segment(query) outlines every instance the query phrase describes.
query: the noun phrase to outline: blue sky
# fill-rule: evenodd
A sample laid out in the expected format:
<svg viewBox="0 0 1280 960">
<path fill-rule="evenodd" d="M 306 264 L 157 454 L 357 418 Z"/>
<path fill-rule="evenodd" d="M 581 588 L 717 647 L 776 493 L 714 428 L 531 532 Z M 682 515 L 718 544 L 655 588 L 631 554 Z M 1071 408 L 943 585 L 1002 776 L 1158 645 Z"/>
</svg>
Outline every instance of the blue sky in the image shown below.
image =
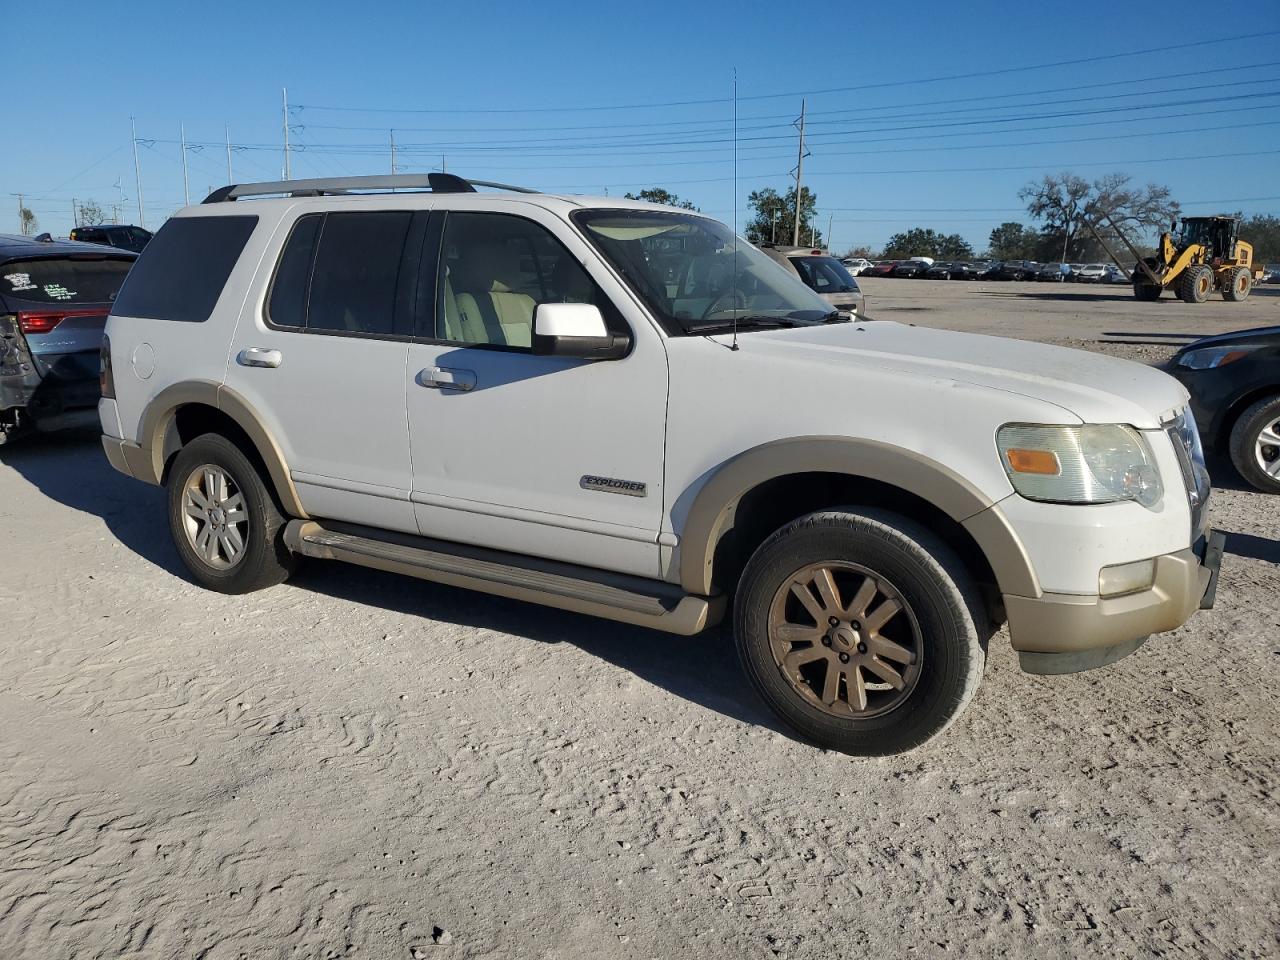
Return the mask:
<svg viewBox="0 0 1280 960">
<path fill-rule="evenodd" d="M 746 223 L 746 195 L 761 186 L 786 190 L 797 153 L 792 121 L 807 93 L 810 138 L 805 181 L 817 194 L 821 228 L 833 219 L 832 246 L 881 245 L 890 234 L 915 225 L 963 234 L 981 250 L 994 224 L 1021 216 L 1018 188 L 1044 173 L 1070 170 L 1090 178 L 1117 171 L 1168 184 L 1189 212 L 1280 212 L 1280 23 L 1257 16 L 1213 18 L 1201 3 L 1167 3 L 1137 31 L 1134 11 L 1097 4 L 1076 5 L 1068 16 L 1015 4 L 975 3 L 903 8 L 886 5 L 636 3 L 47 3 L 6 5 L 9 132 L 0 160 L 0 189 L 11 213 L 0 215 L 0 231 L 16 231 L 17 192 L 25 194 L 43 229 L 64 235 L 71 226 L 72 198 L 125 207 L 124 222 L 139 220 L 129 118 L 136 117 L 146 224 L 153 228 L 184 201 L 179 125 L 185 125 L 191 198 L 227 181 L 226 130 L 231 130 L 233 176 L 239 181 L 277 178 L 282 168 L 282 86 L 289 90 L 293 177 L 390 172 L 392 135 L 401 172 L 437 169 L 547 189 L 613 195 L 651 185 L 665 186 L 727 222 Z M 738 182 L 734 191 L 732 85 L 738 76 Z"/>
</svg>

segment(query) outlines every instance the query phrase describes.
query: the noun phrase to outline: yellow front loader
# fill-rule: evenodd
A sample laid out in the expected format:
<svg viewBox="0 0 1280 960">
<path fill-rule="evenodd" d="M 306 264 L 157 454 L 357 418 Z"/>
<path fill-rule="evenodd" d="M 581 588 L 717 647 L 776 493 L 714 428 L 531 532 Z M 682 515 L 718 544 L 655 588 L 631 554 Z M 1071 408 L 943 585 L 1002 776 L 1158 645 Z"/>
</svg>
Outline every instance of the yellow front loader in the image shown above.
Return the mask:
<svg viewBox="0 0 1280 960">
<path fill-rule="evenodd" d="M 1107 218 L 1112 228 L 1138 260 L 1132 272 L 1134 296 L 1141 300 L 1157 301 L 1165 288 L 1171 288 L 1183 302 L 1196 303 L 1204 302 L 1216 288 L 1227 301 L 1238 302 L 1247 298 L 1256 279 L 1252 264 L 1253 246 L 1237 237 L 1240 218 L 1229 216 L 1183 217 L 1180 231 L 1175 220 L 1170 231 L 1161 234 L 1157 255 L 1143 258 L 1116 225 Z M 1115 261 L 1115 256 L 1089 224 L 1090 229 Z"/>
</svg>

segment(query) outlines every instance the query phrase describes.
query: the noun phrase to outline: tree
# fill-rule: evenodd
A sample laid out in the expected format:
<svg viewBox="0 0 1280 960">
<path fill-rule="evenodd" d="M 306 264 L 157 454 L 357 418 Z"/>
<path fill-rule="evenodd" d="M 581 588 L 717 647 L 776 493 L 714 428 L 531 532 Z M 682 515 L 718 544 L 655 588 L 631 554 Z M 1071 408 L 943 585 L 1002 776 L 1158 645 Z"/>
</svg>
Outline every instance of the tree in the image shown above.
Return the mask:
<svg viewBox="0 0 1280 960">
<path fill-rule="evenodd" d="M 1254 263 L 1257 265 L 1280 262 L 1280 216 L 1256 214 L 1243 219 L 1239 229 L 1240 238 L 1252 244 L 1254 249 Z"/>
<path fill-rule="evenodd" d="M 786 245 L 792 244 L 794 234 L 796 193 L 793 187 L 784 197 L 772 188 L 765 188 L 751 192 L 748 198 L 748 203 L 753 212 L 753 220 L 746 226 L 745 235 L 752 243 L 775 242 Z M 821 246 L 823 242 L 822 232 L 815 228 L 816 194 L 803 186 L 801 196 L 800 243 Z"/>
<path fill-rule="evenodd" d="M 91 226 L 104 223 L 106 218 L 102 209 L 96 201 L 89 199 L 79 204 L 78 211 L 79 224 Z"/>
<path fill-rule="evenodd" d="M 1086 219 L 1092 222 L 1113 250 L 1119 239 L 1114 230 L 1101 219 L 1106 215 L 1136 243 L 1168 223 L 1179 214 L 1180 208 L 1168 187 L 1152 183 L 1140 188 L 1133 186 L 1129 175 L 1120 173 L 1109 174 L 1091 183 L 1069 172 L 1046 176 L 1039 182 L 1029 183 L 1018 192 L 1032 218 L 1042 223 L 1039 256 L 1043 259 L 1086 260 L 1099 258 L 1103 251 L 1084 224 Z"/>
<path fill-rule="evenodd" d="M 972 248 L 966 240 L 958 234 L 944 235 L 932 229 L 920 228 L 913 228 L 905 232 L 893 235 L 886 244 L 883 255 L 886 259 L 903 259 L 913 257 L 925 256 L 947 260 L 965 260 L 972 259 L 974 255 Z"/>
<path fill-rule="evenodd" d="M 992 230 L 989 237 L 989 256 L 999 260 L 1008 260 L 1029 259 L 1036 256 L 1036 249 L 1041 237 L 1036 231 L 1016 222 L 1005 222 Z"/>
<path fill-rule="evenodd" d="M 20 229 L 23 236 L 32 235 L 38 230 L 39 224 L 37 217 L 31 209 L 24 205 L 19 205 L 19 215 Z"/>
<path fill-rule="evenodd" d="M 674 207 L 693 210 L 699 209 L 691 202 L 680 198 L 676 195 L 661 187 L 645 188 L 634 195 L 629 192 L 624 195 L 626 199 L 639 200 Z"/>
<path fill-rule="evenodd" d="M 843 255 L 844 259 L 856 258 L 867 259 L 872 259 L 874 254 L 871 248 L 865 245 L 850 247 Z"/>
</svg>

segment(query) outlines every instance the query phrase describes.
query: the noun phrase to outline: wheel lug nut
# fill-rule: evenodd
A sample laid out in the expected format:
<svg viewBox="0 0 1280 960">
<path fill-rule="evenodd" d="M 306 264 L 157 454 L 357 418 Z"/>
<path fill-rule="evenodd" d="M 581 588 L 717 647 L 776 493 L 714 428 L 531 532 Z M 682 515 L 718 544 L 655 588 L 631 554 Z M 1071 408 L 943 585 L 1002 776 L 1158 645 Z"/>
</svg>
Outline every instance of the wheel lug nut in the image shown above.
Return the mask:
<svg viewBox="0 0 1280 960">
<path fill-rule="evenodd" d="M 860 643 L 857 645 L 857 649 L 860 654 L 865 654 L 867 651 L 867 647 L 865 643 Z"/>
<path fill-rule="evenodd" d="M 830 647 L 832 642 L 830 636 L 824 636 L 822 639 L 822 644 L 825 646 Z"/>
<path fill-rule="evenodd" d="M 852 621 L 850 624 L 851 629 L 856 631 L 861 630 L 861 626 L 860 622 L 856 621 Z"/>
<path fill-rule="evenodd" d="M 835 616 L 831 616 L 828 621 L 830 626 L 834 627 L 838 625 L 839 621 Z"/>
<path fill-rule="evenodd" d="M 850 658 L 847 653 L 840 653 L 839 658 L 842 663 L 848 663 Z"/>
</svg>

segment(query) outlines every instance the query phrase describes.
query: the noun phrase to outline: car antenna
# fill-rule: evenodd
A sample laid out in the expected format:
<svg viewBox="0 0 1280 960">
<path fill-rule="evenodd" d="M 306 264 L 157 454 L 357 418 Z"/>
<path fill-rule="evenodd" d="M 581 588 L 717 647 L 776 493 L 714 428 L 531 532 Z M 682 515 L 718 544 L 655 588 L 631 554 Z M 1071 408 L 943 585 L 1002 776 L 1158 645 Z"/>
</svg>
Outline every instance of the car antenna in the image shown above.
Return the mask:
<svg viewBox="0 0 1280 960">
<path fill-rule="evenodd" d="M 733 155 L 733 194 L 734 216 L 733 233 L 734 237 L 733 250 L 732 287 L 733 330 L 732 351 L 738 351 L 738 311 L 736 304 L 738 297 L 737 271 L 738 267 L 738 91 L 736 64 L 733 69 L 733 130 L 734 134 Z"/>
</svg>

